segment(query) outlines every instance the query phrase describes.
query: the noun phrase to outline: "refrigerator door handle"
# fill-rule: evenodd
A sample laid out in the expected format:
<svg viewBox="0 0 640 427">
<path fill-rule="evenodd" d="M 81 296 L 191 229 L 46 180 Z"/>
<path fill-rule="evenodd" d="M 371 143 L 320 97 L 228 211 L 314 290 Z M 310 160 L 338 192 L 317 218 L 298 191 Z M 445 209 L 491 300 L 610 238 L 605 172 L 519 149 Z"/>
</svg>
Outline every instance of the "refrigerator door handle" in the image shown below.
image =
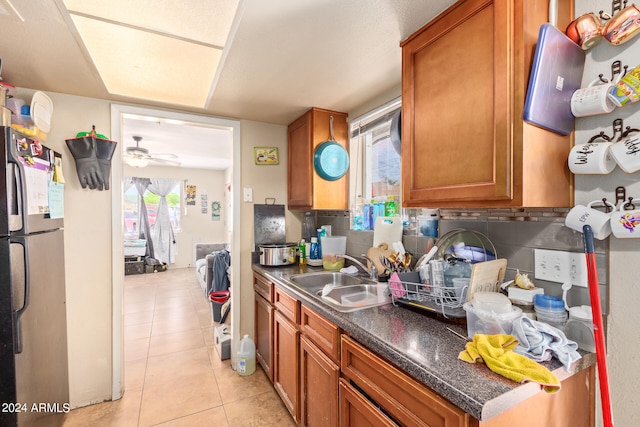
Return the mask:
<svg viewBox="0 0 640 427">
<path fill-rule="evenodd" d="M 21 334 L 20 317 L 26 310 L 29 304 L 30 282 L 29 261 L 27 241 L 25 237 L 11 237 L 8 243 L 16 243 L 23 246 L 24 276 L 24 298 L 22 307 L 13 312 L 14 320 L 14 353 L 19 355 L 22 351 L 22 343 Z"/>
<path fill-rule="evenodd" d="M 15 191 L 14 195 L 16 199 L 17 213 L 20 218 L 20 222 L 19 226 L 21 228 L 13 231 L 15 232 L 24 234 L 25 232 L 27 221 L 27 210 L 23 193 L 27 190 L 24 186 L 24 172 L 21 166 L 16 162 L 11 162 L 14 172 L 14 179 L 15 185 L 13 188 Z"/>
</svg>

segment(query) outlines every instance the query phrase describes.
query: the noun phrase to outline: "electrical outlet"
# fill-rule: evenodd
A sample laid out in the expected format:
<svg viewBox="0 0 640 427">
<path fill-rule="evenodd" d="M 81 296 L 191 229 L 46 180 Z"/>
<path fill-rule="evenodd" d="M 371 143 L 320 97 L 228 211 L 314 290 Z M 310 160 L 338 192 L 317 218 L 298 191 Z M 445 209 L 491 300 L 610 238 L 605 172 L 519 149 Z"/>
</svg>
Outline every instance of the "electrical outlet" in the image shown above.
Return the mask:
<svg viewBox="0 0 640 427">
<path fill-rule="evenodd" d="M 586 257 L 583 253 L 538 249 L 534 249 L 535 278 L 548 281 L 560 283 L 570 282 L 572 285 L 586 287 L 588 282 L 586 264 Z"/>
<path fill-rule="evenodd" d="M 247 188 L 246 186 L 243 190 L 243 201 L 246 202 L 252 202 L 253 195 L 252 188 Z"/>
</svg>

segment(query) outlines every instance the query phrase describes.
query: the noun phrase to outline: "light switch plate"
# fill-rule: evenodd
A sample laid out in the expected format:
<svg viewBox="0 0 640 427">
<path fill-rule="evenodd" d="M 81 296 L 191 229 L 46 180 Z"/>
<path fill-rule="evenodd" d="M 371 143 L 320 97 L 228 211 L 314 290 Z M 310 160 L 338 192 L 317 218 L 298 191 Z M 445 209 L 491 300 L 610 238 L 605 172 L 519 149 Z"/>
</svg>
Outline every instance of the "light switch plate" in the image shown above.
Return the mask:
<svg viewBox="0 0 640 427">
<path fill-rule="evenodd" d="M 586 257 L 584 253 L 539 249 L 534 249 L 535 278 L 548 281 L 560 283 L 570 282 L 574 286 L 588 287 L 588 278 L 586 264 Z"/>
</svg>

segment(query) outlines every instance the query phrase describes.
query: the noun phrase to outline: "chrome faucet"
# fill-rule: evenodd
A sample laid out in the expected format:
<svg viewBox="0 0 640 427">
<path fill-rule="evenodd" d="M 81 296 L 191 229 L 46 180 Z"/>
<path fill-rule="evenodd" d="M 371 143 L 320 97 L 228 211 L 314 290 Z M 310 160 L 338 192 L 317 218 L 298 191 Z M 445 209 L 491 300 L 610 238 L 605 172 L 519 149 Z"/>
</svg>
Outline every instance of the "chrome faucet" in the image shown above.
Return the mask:
<svg viewBox="0 0 640 427">
<path fill-rule="evenodd" d="M 369 275 L 372 280 L 378 280 L 378 275 L 377 270 L 372 260 L 367 256 L 363 254 L 360 256 L 368 260 L 371 266 L 370 269 L 365 265 L 357 259 L 351 256 L 345 254 L 341 254 L 337 256 L 339 257 L 347 259 L 351 261 Z"/>
</svg>

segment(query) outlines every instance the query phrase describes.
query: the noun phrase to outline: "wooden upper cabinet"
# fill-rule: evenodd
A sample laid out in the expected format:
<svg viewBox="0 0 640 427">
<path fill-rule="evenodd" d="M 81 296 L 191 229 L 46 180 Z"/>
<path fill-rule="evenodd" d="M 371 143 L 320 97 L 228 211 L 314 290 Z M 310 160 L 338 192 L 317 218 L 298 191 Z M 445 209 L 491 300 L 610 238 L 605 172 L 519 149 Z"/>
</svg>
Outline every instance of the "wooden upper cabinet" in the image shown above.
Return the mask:
<svg viewBox="0 0 640 427">
<path fill-rule="evenodd" d="M 524 123 L 522 116 L 531 65 L 540 25 L 548 20 L 548 1 L 500 0 L 468 0 L 458 2 L 401 43 L 403 63 L 402 88 L 402 178 L 404 206 L 471 207 L 493 206 L 568 207 L 572 204 L 572 178 L 567 166 L 567 157 L 572 145 L 572 136 L 563 136 Z M 563 29 L 573 15 L 571 0 L 559 0 L 558 27 Z"/>
<path fill-rule="evenodd" d="M 324 141 L 330 140 L 330 116 L 334 118 L 333 123 L 335 140 L 348 151 L 348 131 L 347 114 L 318 108 L 312 108 L 288 126 L 288 208 L 292 210 L 333 209 L 342 210 L 348 209 L 348 174 L 335 181 L 329 181 L 322 178 L 315 172 L 313 164 L 315 148 Z"/>
</svg>

